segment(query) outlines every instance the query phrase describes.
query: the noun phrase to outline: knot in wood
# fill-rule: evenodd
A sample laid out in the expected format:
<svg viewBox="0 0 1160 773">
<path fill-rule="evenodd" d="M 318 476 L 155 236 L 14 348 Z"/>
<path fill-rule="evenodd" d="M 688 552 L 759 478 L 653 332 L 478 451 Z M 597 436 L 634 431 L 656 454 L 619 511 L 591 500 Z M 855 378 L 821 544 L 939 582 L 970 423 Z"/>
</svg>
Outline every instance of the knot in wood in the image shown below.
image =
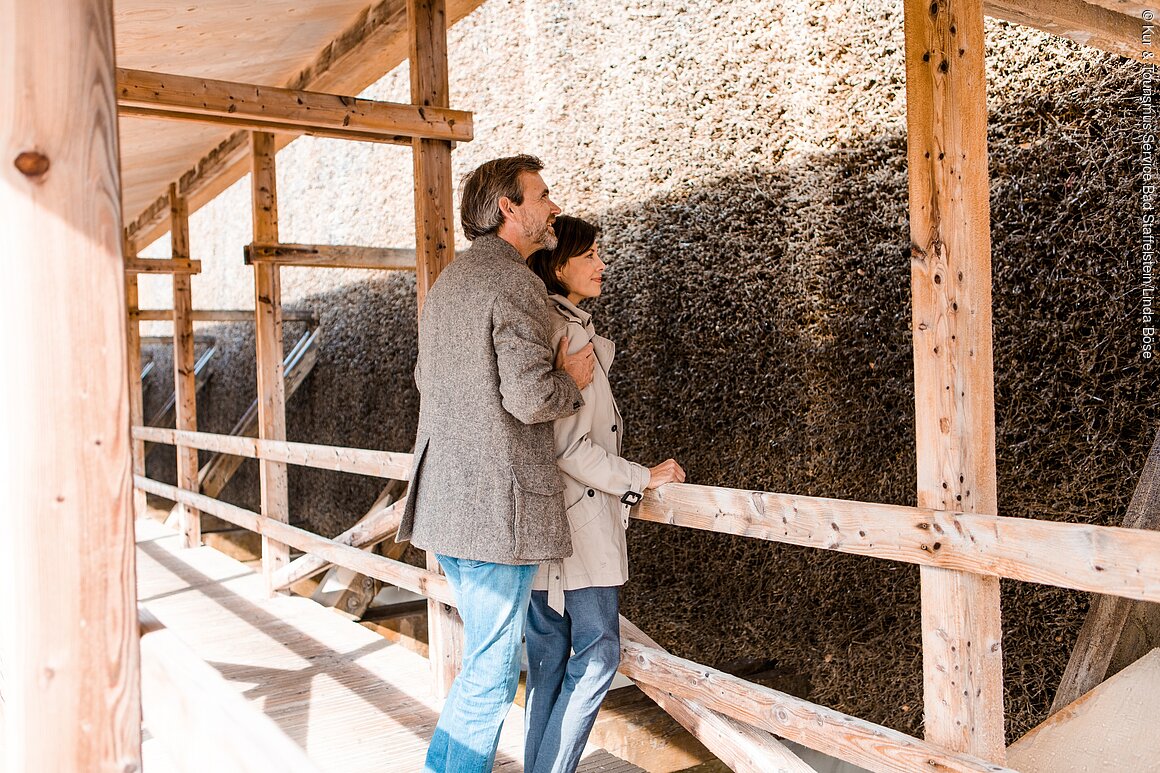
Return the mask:
<svg viewBox="0 0 1160 773">
<path fill-rule="evenodd" d="M 37 151 L 26 151 L 19 154 L 14 161 L 14 166 L 24 175 L 31 178 L 40 178 L 49 171 L 51 164 L 50 159 L 45 155 Z"/>
</svg>

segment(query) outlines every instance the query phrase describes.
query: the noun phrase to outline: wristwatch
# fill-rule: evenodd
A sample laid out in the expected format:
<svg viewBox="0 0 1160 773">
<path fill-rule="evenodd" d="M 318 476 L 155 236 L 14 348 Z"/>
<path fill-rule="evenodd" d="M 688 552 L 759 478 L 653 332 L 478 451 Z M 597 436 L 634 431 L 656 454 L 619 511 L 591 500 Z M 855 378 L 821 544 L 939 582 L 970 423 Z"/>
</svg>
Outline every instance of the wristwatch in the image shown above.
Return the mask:
<svg viewBox="0 0 1160 773">
<path fill-rule="evenodd" d="M 641 493 L 629 490 L 623 495 L 620 500 L 624 505 L 634 506 L 640 502 L 643 498 Z"/>
</svg>

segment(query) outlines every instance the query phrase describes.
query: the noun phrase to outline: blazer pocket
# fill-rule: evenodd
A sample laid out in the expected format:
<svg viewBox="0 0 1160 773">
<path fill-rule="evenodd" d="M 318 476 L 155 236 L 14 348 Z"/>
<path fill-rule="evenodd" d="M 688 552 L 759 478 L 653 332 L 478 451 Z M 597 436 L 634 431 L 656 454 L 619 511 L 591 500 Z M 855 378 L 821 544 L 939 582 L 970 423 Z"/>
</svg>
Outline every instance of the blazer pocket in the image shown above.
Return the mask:
<svg viewBox="0 0 1160 773">
<path fill-rule="evenodd" d="M 514 543 L 516 557 L 532 560 L 560 558 L 559 546 L 564 544 L 570 545 L 570 534 L 564 512 L 563 492 L 565 487 L 556 464 L 512 464 L 514 516 Z"/>
</svg>

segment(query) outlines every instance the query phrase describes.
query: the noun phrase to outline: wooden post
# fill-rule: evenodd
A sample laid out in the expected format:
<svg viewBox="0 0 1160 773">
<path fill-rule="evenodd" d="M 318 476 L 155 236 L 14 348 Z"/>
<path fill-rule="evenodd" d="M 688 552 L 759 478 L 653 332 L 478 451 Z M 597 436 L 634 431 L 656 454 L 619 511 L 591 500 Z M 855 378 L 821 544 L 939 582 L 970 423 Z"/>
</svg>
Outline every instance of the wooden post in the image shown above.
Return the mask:
<svg viewBox="0 0 1160 773">
<path fill-rule="evenodd" d="M 915 378 L 918 506 L 993 514 L 997 512 L 991 314 L 991 287 L 983 21 L 981 0 L 906 0 L 904 8 Z M 1005 758 L 999 579 L 926 566 L 921 570 L 925 729 L 928 740 L 941 746 L 1001 763 Z"/>
<path fill-rule="evenodd" d="M 143 391 L 141 373 L 141 345 L 139 307 L 139 291 L 138 274 L 134 272 L 125 272 L 127 361 L 127 377 L 130 417 L 130 426 L 139 426 L 144 423 L 143 406 Z M 133 440 L 131 444 L 132 470 L 134 475 L 145 475 L 145 441 Z M 146 493 L 133 487 L 133 508 L 134 518 L 145 518 L 147 511 Z M 123 241 L 124 256 L 126 261 L 136 258 L 136 245 L 126 236 Z"/>
<path fill-rule="evenodd" d="M 258 438 L 285 441 L 286 435 L 281 306 L 279 267 L 275 264 L 255 264 L 255 295 L 258 410 Z M 255 132 L 251 135 L 253 223 L 253 240 L 262 243 L 278 243 L 278 224 L 274 137 L 271 133 Z M 264 516 L 284 523 L 289 521 L 287 472 L 285 463 L 260 460 L 261 511 Z M 270 594 L 276 593 L 272 577 L 277 570 L 289 563 L 289 547 L 262 535 L 263 572 Z"/>
<path fill-rule="evenodd" d="M 191 274 L 175 272 L 172 276 L 174 320 L 173 329 L 174 351 L 175 429 L 197 431 L 196 398 L 195 346 L 192 315 Z M 188 208 L 186 200 L 177 194 L 177 185 L 170 184 L 171 256 L 176 260 L 190 260 Z M 177 487 L 198 493 L 198 449 L 177 444 L 176 448 L 177 460 Z M 178 502 L 177 506 L 184 547 L 198 547 L 201 543 L 201 529 L 200 512 L 185 504 Z"/>
<path fill-rule="evenodd" d="M 124 771 L 141 770 L 140 662 L 137 627 L 125 317 L 126 302 L 122 242 L 111 0 L 0 1 L 0 46 L 5 63 L 0 92 L 0 226 L 8 248 L 0 288 L 0 326 L 5 332 L 0 424 L 3 428 L 4 510 L 0 517 L 0 621 L 4 713 L 0 765 L 7 771 Z"/>
<path fill-rule="evenodd" d="M 454 257 L 453 205 L 451 175 L 451 142 L 415 138 L 413 143 L 414 181 L 416 225 L 416 281 L 418 306 L 421 311 L 426 294 L 442 270 Z M 418 106 L 449 107 L 449 83 L 447 53 L 445 0 L 408 0 L 409 50 L 412 102 Z M 428 600 L 429 653 L 435 692 L 445 696 L 462 664 L 462 624 L 454 610 L 433 600 Z M 427 553 L 427 568 L 439 572 L 438 564 L 433 554 Z"/>
</svg>

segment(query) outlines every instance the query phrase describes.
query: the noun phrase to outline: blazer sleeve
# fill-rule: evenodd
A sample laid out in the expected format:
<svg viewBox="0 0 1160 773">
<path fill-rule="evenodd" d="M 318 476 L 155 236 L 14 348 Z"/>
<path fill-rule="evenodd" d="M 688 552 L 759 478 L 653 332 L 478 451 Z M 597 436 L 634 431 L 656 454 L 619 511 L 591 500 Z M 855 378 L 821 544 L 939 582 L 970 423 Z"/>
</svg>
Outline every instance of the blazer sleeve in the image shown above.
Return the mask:
<svg viewBox="0 0 1160 773">
<path fill-rule="evenodd" d="M 563 472 L 585 485 L 613 495 L 619 499 L 629 490 L 642 494 L 650 479 L 649 469 L 615 454 L 592 442 L 590 436 L 596 407 L 589 401 L 576 414 L 555 421 L 554 428 L 557 462 Z M 570 349 L 580 349 L 585 343 L 587 338 L 579 324 L 570 323 L 556 329 L 552 341 L 555 346 L 566 333 L 570 339 Z"/>
<path fill-rule="evenodd" d="M 497 361 L 500 392 L 504 409 L 521 422 L 531 424 L 552 421 L 574 414 L 583 404 L 583 399 L 572 378 L 563 370 L 554 368 L 554 352 L 550 346 L 550 324 L 546 307 L 546 295 L 541 284 L 538 290 L 529 283 L 498 294 L 492 306 L 492 337 Z"/>
</svg>

